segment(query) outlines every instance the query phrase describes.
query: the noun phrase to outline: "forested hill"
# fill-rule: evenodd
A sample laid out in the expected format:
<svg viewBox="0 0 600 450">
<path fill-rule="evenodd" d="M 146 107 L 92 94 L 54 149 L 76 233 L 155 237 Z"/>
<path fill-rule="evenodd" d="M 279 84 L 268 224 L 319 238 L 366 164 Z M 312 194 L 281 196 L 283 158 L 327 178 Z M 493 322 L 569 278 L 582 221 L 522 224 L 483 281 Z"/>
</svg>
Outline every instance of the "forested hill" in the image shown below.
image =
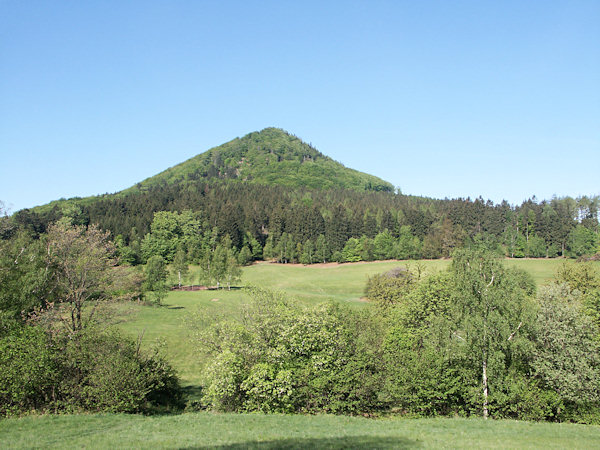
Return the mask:
<svg viewBox="0 0 600 450">
<path fill-rule="evenodd" d="M 283 130 L 276 128 L 267 128 L 259 132 L 254 132 L 211 149 L 143 181 L 123 192 L 126 193 L 144 191 L 162 185 L 187 184 L 201 180 L 206 181 L 217 179 L 233 179 L 267 185 L 281 185 L 295 188 L 300 187 L 315 189 L 325 189 L 338 188 L 362 191 L 393 191 L 393 186 L 380 178 L 348 168 L 326 156 L 307 143 Z"/>
<path fill-rule="evenodd" d="M 308 144 L 280 129 L 268 128 L 221 145 L 116 194 L 58 201 L 32 210 L 20 210 L 11 217 L 11 227 L 0 227 L 0 240 L 15 234 L 21 229 L 28 230 L 35 236 L 45 233 L 49 224 L 65 217 L 77 225 L 97 224 L 112 235 L 129 254 L 128 261 L 142 264 L 154 251 L 152 234 L 159 235 L 165 223 L 169 223 L 169 242 L 178 243 L 177 234 L 185 230 L 196 239 L 200 236 L 212 242 L 223 239 L 238 251 L 252 252 L 251 259 L 275 259 L 281 261 L 353 261 L 377 259 L 436 258 L 450 256 L 454 249 L 475 244 L 495 248 L 510 257 L 592 256 L 600 251 L 600 197 L 556 198 L 539 202 L 534 198 L 518 206 L 476 199 L 438 200 L 394 193 L 391 185 L 376 177 L 347 168 L 324 155 Z M 191 261 L 197 261 L 204 250 L 212 245 L 193 245 L 181 238 Z M 162 255 L 170 262 L 172 253 Z M 318 258 L 315 249 L 318 241 L 320 250 Z"/>
</svg>

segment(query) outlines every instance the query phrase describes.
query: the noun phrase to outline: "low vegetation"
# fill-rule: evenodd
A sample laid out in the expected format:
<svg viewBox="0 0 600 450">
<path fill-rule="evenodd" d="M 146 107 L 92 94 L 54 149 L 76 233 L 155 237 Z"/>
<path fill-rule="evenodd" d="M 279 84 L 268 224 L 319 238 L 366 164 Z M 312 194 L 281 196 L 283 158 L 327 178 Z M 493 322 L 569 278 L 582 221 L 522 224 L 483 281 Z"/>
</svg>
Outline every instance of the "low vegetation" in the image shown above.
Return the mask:
<svg viewBox="0 0 600 450">
<path fill-rule="evenodd" d="M 30 417 L 0 420 L 0 434 L 9 447 L 26 448 L 76 448 L 83 447 L 106 448 L 225 448 L 238 449 L 323 448 L 327 449 L 360 448 L 506 448 L 584 449 L 597 448 L 600 444 L 600 427 L 571 424 L 534 423 L 504 420 L 492 421 L 458 418 L 435 418 L 412 420 L 389 418 L 374 420 L 369 418 L 327 415 L 237 414 L 219 414 L 200 412 L 177 415 L 146 416 L 117 414 L 107 415 L 95 415 Z"/>
</svg>

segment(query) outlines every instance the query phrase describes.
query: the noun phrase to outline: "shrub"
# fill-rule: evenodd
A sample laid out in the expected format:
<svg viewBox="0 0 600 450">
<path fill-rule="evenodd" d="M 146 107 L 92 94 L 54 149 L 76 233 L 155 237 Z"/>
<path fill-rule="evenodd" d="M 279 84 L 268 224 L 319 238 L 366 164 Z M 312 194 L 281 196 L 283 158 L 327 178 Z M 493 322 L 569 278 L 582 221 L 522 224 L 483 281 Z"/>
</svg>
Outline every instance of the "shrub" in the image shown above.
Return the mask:
<svg viewBox="0 0 600 450">
<path fill-rule="evenodd" d="M 3 332 L 0 336 L 0 414 L 4 415 L 19 413 L 25 411 L 43 409 L 53 406 L 56 396 L 56 388 L 61 375 L 57 360 L 57 353 L 50 343 L 45 333 L 40 328 L 23 326 L 17 323 L 9 324 L 4 321 Z"/>
<path fill-rule="evenodd" d="M 252 300 L 245 308 L 239 321 L 228 318 L 212 325 L 210 330 L 200 336 L 205 349 L 212 355 L 205 373 L 204 403 L 213 409 L 225 411 L 299 412 L 319 412 L 352 413 L 372 410 L 379 405 L 377 397 L 380 355 L 376 336 L 378 332 L 371 318 L 333 304 L 323 304 L 307 308 L 271 292 L 254 289 L 252 293 Z"/>
<path fill-rule="evenodd" d="M 406 269 L 398 267 L 382 274 L 377 274 L 368 278 L 365 290 L 365 296 L 382 308 L 387 308 L 398 303 L 411 291 L 415 284 L 413 275 Z"/>
<path fill-rule="evenodd" d="M 20 414 L 31 410 L 56 411 L 149 412 L 158 409 L 174 409 L 182 406 L 182 393 L 178 380 L 171 367 L 156 352 L 149 355 L 143 354 L 135 344 L 114 332 L 104 332 L 89 327 L 74 334 L 49 335 L 41 326 L 16 324 L 9 330 L 3 326 L 4 333 L 0 338 L 0 414 Z"/>
</svg>

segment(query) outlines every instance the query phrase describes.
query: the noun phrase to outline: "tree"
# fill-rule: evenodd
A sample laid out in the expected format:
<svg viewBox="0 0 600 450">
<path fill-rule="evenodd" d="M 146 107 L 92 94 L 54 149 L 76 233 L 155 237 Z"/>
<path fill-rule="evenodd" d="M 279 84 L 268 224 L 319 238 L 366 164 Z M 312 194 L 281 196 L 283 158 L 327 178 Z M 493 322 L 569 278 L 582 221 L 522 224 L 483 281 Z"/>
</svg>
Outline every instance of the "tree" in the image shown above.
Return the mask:
<svg viewBox="0 0 600 450">
<path fill-rule="evenodd" d="M 26 233 L 21 232 L 9 240 L 0 240 L 0 311 L 18 319 L 22 314 L 26 314 L 37 308 L 44 308 L 49 304 L 57 300 L 56 283 L 56 269 L 52 261 L 48 257 L 46 237 L 35 240 Z"/>
<path fill-rule="evenodd" d="M 177 252 L 173 261 L 172 267 L 173 271 L 177 274 L 178 278 L 178 287 L 181 288 L 182 282 L 182 277 L 188 274 L 189 268 L 187 261 L 186 254 L 182 247 L 180 247 Z"/>
<path fill-rule="evenodd" d="M 542 381 L 544 385 L 557 392 L 566 404 L 583 405 L 600 402 L 598 387 L 600 383 L 600 344 L 597 338 L 598 330 L 590 318 L 585 315 L 582 303 L 579 298 L 579 291 L 572 291 L 568 284 L 552 284 L 542 288 L 538 297 L 538 310 L 534 330 L 534 344 L 532 366 L 534 376 Z"/>
<path fill-rule="evenodd" d="M 597 252 L 599 239 L 598 234 L 592 230 L 581 225 L 577 225 L 577 227 L 570 232 L 568 243 L 568 247 L 571 256 L 578 257 L 585 255 L 591 255 Z"/>
<path fill-rule="evenodd" d="M 109 233 L 101 231 L 95 224 L 86 229 L 84 226 L 70 226 L 64 221 L 60 221 L 48 228 L 48 241 L 47 248 L 48 256 L 52 264 L 56 269 L 56 284 L 59 295 L 60 301 L 68 306 L 70 319 L 65 321 L 72 332 L 80 330 L 93 320 L 99 302 L 110 297 L 110 290 L 115 278 L 113 268 L 116 264 L 115 249 L 109 238 Z M 85 311 L 88 317 L 83 317 Z"/>
<path fill-rule="evenodd" d="M 369 300 L 374 302 L 379 308 L 386 309 L 398 304 L 411 292 L 415 285 L 415 281 L 413 275 L 406 269 L 401 267 L 397 267 L 385 273 L 375 275 L 371 277 L 368 277 L 365 290 L 365 295 Z"/>
<path fill-rule="evenodd" d="M 228 288 L 230 291 L 232 283 L 241 281 L 241 269 L 234 251 L 230 248 L 231 249 L 227 249 L 225 261 L 226 265 L 224 274 L 224 278 Z"/>
<path fill-rule="evenodd" d="M 453 334 L 465 353 L 466 358 L 472 362 L 474 371 L 479 371 L 481 378 L 481 393 L 483 417 L 487 419 L 489 415 L 489 395 L 490 387 L 499 387 L 509 364 L 512 347 L 518 337 L 518 333 L 524 323 L 528 323 L 527 316 L 531 310 L 524 291 L 514 280 L 495 255 L 481 250 L 461 250 L 455 252 L 453 256 L 452 271 L 456 285 L 456 313 Z"/>
<path fill-rule="evenodd" d="M 244 245 L 240 251 L 238 255 L 238 260 L 239 264 L 245 266 L 250 264 L 252 260 L 253 257 L 251 252 L 247 245 Z"/>
<path fill-rule="evenodd" d="M 315 249 L 315 253 L 316 259 L 325 263 L 328 261 L 331 255 L 331 251 L 328 243 L 324 235 L 320 234 L 317 238 Z"/>
<path fill-rule="evenodd" d="M 12 234 L 14 230 L 14 225 L 11 221 L 8 215 L 8 210 L 5 205 L 3 201 L 0 200 L 0 239 L 8 239 Z"/>
<path fill-rule="evenodd" d="M 346 243 L 342 251 L 342 257 L 344 262 L 356 262 L 361 261 L 361 248 L 360 241 L 355 238 L 350 238 Z"/>
<path fill-rule="evenodd" d="M 166 296 L 168 287 L 166 282 L 168 274 L 165 260 L 159 255 L 149 257 L 145 269 L 146 280 L 143 285 L 144 290 L 151 293 L 153 300 L 156 304 L 160 304 L 163 298 Z"/>
<path fill-rule="evenodd" d="M 374 239 L 373 248 L 374 258 L 382 260 L 389 259 L 393 258 L 394 254 L 394 245 L 395 241 L 389 230 L 385 229 L 384 231 L 377 234 Z"/>
<path fill-rule="evenodd" d="M 311 240 L 309 238 L 304 244 L 302 249 L 302 253 L 300 257 L 300 263 L 307 265 L 308 264 L 312 264 L 315 257 L 315 251 L 314 246 Z"/>
</svg>

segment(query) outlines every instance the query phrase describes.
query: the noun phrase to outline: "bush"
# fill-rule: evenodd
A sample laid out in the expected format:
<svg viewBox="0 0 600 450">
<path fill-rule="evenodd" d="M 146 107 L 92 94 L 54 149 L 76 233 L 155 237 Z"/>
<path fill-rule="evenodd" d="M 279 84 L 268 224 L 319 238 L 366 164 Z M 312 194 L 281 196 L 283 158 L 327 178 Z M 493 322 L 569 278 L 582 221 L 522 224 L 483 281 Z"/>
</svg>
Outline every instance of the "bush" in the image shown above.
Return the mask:
<svg viewBox="0 0 600 450">
<path fill-rule="evenodd" d="M 134 343 L 113 332 L 103 332 L 90 328 L 81 330 L 75 334 L 50 335 L 40 326 L 17 324 L 9 328 L 3 327 L 4 333 L 0 338 L 0 414 L 21 414 L 33 410 L 54 412 L 63 411 L 148 412 L 160 409 L 175 409 L 183 406 L 182 392 L 178 380 L 171 367 L 156 352 L 149 355 L 142 354 Z"/>
<path fill-rule="evenodd" d="M 400 302 L 413 288 L 415 284 L 413 275 L 406 269 L 398 267 L 382 274 L 377 274 L 368 278 L 365 290 L 365 296 L 382 308 L 387 308 Z"/>
<path fill-rule="evenodd" d="M 63 351 L 63 369 L 66 376 L 61 388 L 70 408 L 79 408 L 87 411 L 130 412 L 149 411 L 157 407 L 181 407 L 182 395 L 175 375 L 171 367 L 156 353 L 147 356 L 141 353 L 135 344 L 114 332 L 101 332 L 91 329 L 88 329 L 68 340 Z"/>
<path fill-rule="evenodd" d="M 56 389 L 61 376 L 59 365 L 57 361 L 57 353 L 50 343 L 45 333 L 38 327 L 27 327 L 15 322 L 11 324 L 4 320 L 3 327 L 3 332 L 0 336 L 0 415 L 14 414 L 30 410 L 39 410 L 53 407 L 56 397 Z"/>
<path fill-rule="evenodd" d="M 240 320 L 229 318 L 213 324 L 200 338 L 211 357 L 205 375 L 204 404 L 214 409 L 224 411 L 309 412 L 353 413 L 370 411 L 378 407 L 377 391 L 379 386 L 380 360 L 376 322 L 362 313 L 350 311 L 334 304 L 322 304 L 309 308 L 299 305 L 271 292 L 254 289 L 252 293 L 253 300 L 245 308 Z"/>
</svg>

